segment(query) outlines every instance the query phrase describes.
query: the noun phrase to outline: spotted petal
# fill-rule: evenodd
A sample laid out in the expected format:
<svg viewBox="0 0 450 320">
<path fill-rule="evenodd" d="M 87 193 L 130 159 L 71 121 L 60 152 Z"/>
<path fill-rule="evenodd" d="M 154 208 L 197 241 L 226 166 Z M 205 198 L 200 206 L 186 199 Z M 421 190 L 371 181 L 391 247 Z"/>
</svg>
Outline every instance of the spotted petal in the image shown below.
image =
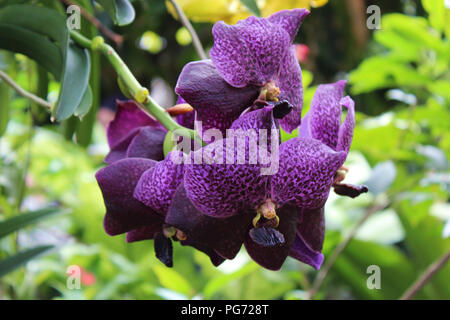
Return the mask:
<svg viewBox="0 0 450 320">
<path fill-rule="evenodd" d="M 160 223 L 157 213 L 134 198 L 133 193 L 136 185 L 142 173 L 154 166 L 156 162 L 148 159 L 128 158 L 116 162 L 100 170 L 96 174 L 96 178 L 102 192 L 105 205 L 107 211 L 104 221 L 104 225 L 106 232 L 110 235 L 120 234 L 142 226 Z"/>
<path fill-rule="evenodd" d="M 346 81 L 339 81 L 335 83 L 319 85 L 314 95 L 311 103 L 311 107 L 307 115 L 308 117 L 308 124 L 303 121 L 302 126 L 308 126 L 309 135 L 313 138 L 319 140 L 331 148 L 336 150 L 337 145 L 341 119 L 341 101 L 343 94 Z M 301 132 L 306 130 L 301 128 Z"/>
<path fill-rule="evenodd" d="M 280 120 L 281 127 L 286 131 L 290 133 L 300 125 L 301 121 L 301 116 L 303 101 L 303 95 L 302 76 L 300 66 L 296 58 L 293 45 L 283 58 L 278 78 L 276 82 L 280 89 L 279 100 L 287 100 L 295 109 L 287 115 L 287 116 Z"/>
<path fill-rule="evenodd" d="M 235 25 L 228 25 L 221 21 L 217 22 L 214 26 L 212 31 L 214 39 L 214 44 L 210 52 L 211 58 L 214 64 L 222 77 L 231 85 L 235 87 L 244 87 L 250 84 L 255 85 L 262 86 L 268 82 L 276 79 L 279 72 L 282 60 L 291 44 L 291 37 L 281 25 L 272 23 L 267 19 L 251 16 L 246 19 L 240 21 Z"/>
<path fill-rule="evenodd" d="M 281 144 L 280 149 L 279 170 L 271 179 L 272 196 L 280 204 L 289 204 L 299 207 L 312 209 L 321 207 L 325 202 L 327 198 L 331 187 L 333 183 L 335 173 L 345 160 L 346 152 L 336 152 L 317 140 L 305 138 L 293 138 Z"/>
<path fill-rule="evenodd" d="M 134 197 L 160 214 L 165 215 L 167 212 L 173 196 L 178 186 L 182 180 L 184 171 L 182 160 L 183 154 L 177 150 L 169 153 L 167 157 L 143 173 L 138 182 L 134 192 Z"/>
<path fill-rule="evenodd" d="M 270 22 L 281 26 L 289 35 L 292 43 L 304 19 L 310 12 L 306 9 L 294 9 L 292 10 L 283 10 L 275 13 L 271 15 L 268 19 Z"/>
<path fill-rule="evenodd" d="M 194 159 L 201 159 L 203 164 L 189 164 L 185 165 L 185 174 L 184 179 L 186 191 L 189 198 L 197 209 L 207 215 L 218 217 L 226 217 L 241 213 L 249 209 L 254 208 L 264 200 L 267 190 L 268 176 L 261 175 L 261 170 L 262 166 L 257 162 L 257 154 L 250 152 L 245 148 L 245 144 L 238 143 L 234 138 L 227 138 L 227 139 L 216 141 L 194 152 L 193 155 Z M 238 160 L 242 160 L 241 165 Z"/>
<path fill-rule="evenodd" d="M 355 120 L 354 101 L 348 96 L 347 96 L 340 100 L 340 105 L 341 105 L 347 108 L 347 113 L 346 118 L 340 127 L 338 133 L 338 140 L 336 150 L 348 152 L 350 148 L 353 136 L 353 133 L 355 125 Z"/>
</svg>

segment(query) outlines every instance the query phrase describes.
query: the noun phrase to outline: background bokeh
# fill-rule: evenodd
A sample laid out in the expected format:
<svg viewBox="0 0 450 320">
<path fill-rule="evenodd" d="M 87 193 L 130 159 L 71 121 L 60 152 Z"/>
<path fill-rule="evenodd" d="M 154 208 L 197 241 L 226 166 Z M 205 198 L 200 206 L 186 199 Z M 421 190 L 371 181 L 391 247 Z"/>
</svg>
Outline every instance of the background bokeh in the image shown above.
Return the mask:
<svg viewBox="0 0 450 320">
<path fill-rule="evenodd" d="M 311 11 L 296 37 L 297 53 L 303 72 L 306 112 L 317 85 L 342 79 L 349 80 L 348 93 L 355 99 L 357 122 L 352 147 L 346 164 L 350 169 L 346 182 L 367 184 L 372 191 L 355 199 L 331 196 L 326 206 L 327 228 L 324 249 L 326 260 L 354 229 L 355 235 L 332 265 L 314 298 L 321 299 L 398 299 L 427 267 L 450 250 L 450 176 L 448 160 L 450 155 L 450 8 L 447 0 L 359 1 L 258 0 L 263 16 L 288 7 L 309 7 Z M 0 239 L 0 263 L 31 246 L 51 244 L 56 246 L 44 255 L 0 277 L 0 299 L 306 299 L 318 273 L 310 267 L 288 258 L 280 272 L 266 271 L 248 258 L 245 252 L 215 268 L 203 253 L 175 244 L 174 269 L 167 268 L 155 258 L 151 240 L 127 245 L 123 236 L 108 237 L 103 230 L 102 223 L 105 207 L 93 173 L 103 166 L 103 157 L 108 151 L 104 126 L 113 116 L 115 99 L 120 97 L 115 72 L 101 57 L 99 101 L 81 123 L 75 116 L 59 124 L 51 123 L 47 112 L 15 93 L 0 80 L 0 106 L 9 105 L 9 117 L 0 112 L 0 220 L 51 206 L 59 209 L 38 223 Z M 188 34 L 163 0 L 134 0 L 136 20 L 128 26 L 118 28 L 98 5 L 94 14 L 104 25 L 123 36 L 123 43 L 115 48 L 142 84 L 152 89 L 152 95 L 166 108 L 174 103 L 173 87 L 182 68 L 187 62 L 199 59 Z M 222 19 L 232 23 L 250 13 L 239 1 L 179 0 L 207 51 L 212 45 L 211 24 Z M 59 85 L 33 61 L 22 55 L 0 50 L 0 68 L 24 88 L 51 101 L 56 99 Z M 450 264 L 446 264 L 415 297 L 423 299 L 450 299 Z M 381 30 L 371 30 L 366 27 L 367 6 L 377 4 L 381 10 Z M 380 266 L 382 289 L 370 289 L 367 285 L 369 265 Z M 81 289 L 67 287 L 68 268 L 75 265 L 81 268 Z M 355 230 L 359 220 L 369 214 L 368 219 Z M 82 26 L 90 24 L 83 19 Z M 48 5 L 51 1 L 38 1 Z"/>
</svg>

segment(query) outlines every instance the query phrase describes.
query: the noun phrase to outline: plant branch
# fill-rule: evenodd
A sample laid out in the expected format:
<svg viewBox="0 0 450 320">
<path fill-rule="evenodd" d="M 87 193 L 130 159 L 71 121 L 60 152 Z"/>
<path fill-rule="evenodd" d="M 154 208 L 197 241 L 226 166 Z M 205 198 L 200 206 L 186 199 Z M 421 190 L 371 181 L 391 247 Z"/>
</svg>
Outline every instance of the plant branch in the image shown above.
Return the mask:
<svg viewBox="0 0 450 320">
<path fill-rule="evenodd" d="M 176 0 L 169 0 L 169 1 L 173 6 L 182 24 L 184 25 L 191 35 L 193 42 L 195 48 L 198 54 L 201 59 L 208 59 L 207 55 L 199 39 L 197 34 L 192 25 L 179 5 Z"/>
<path fill-rule="evenodd" d="M 70 34 L 73 40 L 83 47 L 93 50 L 99 50 L 106 57 L 117 73 L 122 82 L 124 83 L 129 93 L 143 110 L 154 117 L 169 131 L 177 130 L 184 136 L 194 139 L 199 139 L 195 131 L 181 126 L 171 117 L 169 113 L 156 102 L 149 94 L 148 90 L 139 83 L 127 66 L 114 49 L 103 41 L 102 37 L 96 37 L 91 41 L 79 33 L 72 30 Z"/>
<path fill-rule="evenodd" d="M 4 82 L 10 86 L 20 95 L 21 95 L 31 101 L 50 110 L 51 110 L 52 107 L 50 103 L 43 99 L 27 91 L 21 87 L 11 78 L 4 72 L 0 70 L 0 77 Z"/>
<path fill-rule="evenodd" d="M 370 216 L 376 212 L 385 208 L 388 204 L 384 203 L 383 204 L 370 206 L 365 213 L 351 230 L 347 236 L 338 246 L 332 253 L 328 259 L 327 259 L 325 264 L 316 277 L 311 288 L 308 293 L 308 298 L 311 299 L 316 295 L 329 271 L 336 261 L 339 256 L 347 246 L 354 237 L 359 229 Z"/>
<path fill-rule="evenodd" d="M 410 299 L 425 286 L 438 271 L 445 266 L 445 265 L 450 258 L 450 250 L 445 254 L 437 261 L 430 265 L 424 273 L 418 278 L 414 284 L 409 287 L 401 297 L 400 300 L 408 300 Z"/>
<path fill-rule="evenodd" d="M 120 35 L 115 33 L 106 27 L 96 18 L 84 9 L 83 7 L 71 0 L 59 0 L 69 6 L 71 5 L 75 5 L 79 7 L 80 8 L 80 12 L 86 20 L 87 20 L 92 24 L 102 33 L 108 38 L 115 42 L 116 45 L 119 46 L 122 44 L 123 40 L 123 36 Z"/>
</svg>

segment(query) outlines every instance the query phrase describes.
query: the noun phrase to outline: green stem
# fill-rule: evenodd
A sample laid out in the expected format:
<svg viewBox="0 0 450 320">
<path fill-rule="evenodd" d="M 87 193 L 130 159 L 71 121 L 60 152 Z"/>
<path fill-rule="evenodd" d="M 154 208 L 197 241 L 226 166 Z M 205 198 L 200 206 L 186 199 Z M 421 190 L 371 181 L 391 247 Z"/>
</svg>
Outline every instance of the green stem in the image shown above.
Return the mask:
<svg viewBox="0 0 450 320">
<path fill-rule="evenodd" d="M 73 40 L 83 47 L 94 50 L 98 50 L 104 54 L 128 89 L 134 98 L 138 105 L 153 116 L 169 131 L 178 130 L 187 133 L 182 135 L 194 139 L 199 139 L 195 131 L 179 125 L 152 97 L 148 94 L 148 90 L 139 83 L 127 66 L 114 49 L 107 44 L 103 42 L 102 38 L 94 38 L 94 40 L 90 40 L 77 32 L 71 30 L 70 34 Z"/>
</svg>

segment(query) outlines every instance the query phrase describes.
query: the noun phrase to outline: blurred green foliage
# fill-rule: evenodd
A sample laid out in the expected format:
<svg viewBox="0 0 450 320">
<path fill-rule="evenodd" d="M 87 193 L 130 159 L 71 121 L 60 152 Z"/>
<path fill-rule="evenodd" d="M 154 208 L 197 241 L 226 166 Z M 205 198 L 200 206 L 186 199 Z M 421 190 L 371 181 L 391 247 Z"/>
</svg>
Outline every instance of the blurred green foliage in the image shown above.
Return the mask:
<svg viewBox="0 0 450 320">
<path fill-rule="evenodd" d="M 332 193 L 326 207 L 327 230 L 323 253 L 328 257 L 363 215 L 372 209 L 375 213 L 364 223 L 333 265 L 315 298 L 322 299 L 397 299 L 427 267 L 450 249 L 450 175 L 448 161 L 450 154 L 450 74 L 449 9 L 439 0 L 405 1 L 405 8 L 415 7 L 417 16 L 404 14 L 397 6 L 396 13 L 384 13 L 381 22 L 382 29 L 374 32 L 373 37 L 359 53 L 340 51 L 355 39 L 347 27 L 331 28 L 328 23 L 348 16 L 345 5 L 333 2 L 313 11 L 307 22 L 314 26 L 323 25 L 325 34 L 346 34 L 333 41 L 325 41 L 325 35 L 314 36 L 305 23 L 305 35 L 299 38 L 320 53 L 311 57 L 304 68 L 305 113 L 318 84 L 348 74 L 350 93 L 357 101 L 357 121 L 352 148 L 347 161 L 350 171 L 346 179 L 350 183 L 367 183 L 372 191 L 356 199 L 341 198 Z M 267 271 L 256 265 L 244 252 L 215 269 L 203 253 L 175 244 L 174 269 L 166 268 L 155 258 L 151 241 L 127 244 L 123 236 L 109 237 L 103 232 L 102 221 L 105 209 L 94 175 L 107 151 L 104 127 L 95 119 L 99 97 L 88 115 L 89 126 L 72 117 L 65 125 L 66 140 L 60 127 L 40 118 L 31 104 L 0 82 L 0 133 L 2 133 L 5 105 L 10 104 L 7 130 L 0 140 L 0 223 L 45 207 L 70 208 L 70 214 L 53 216 L 0 239 L 0 263 L 31 247 L 51 245 L 56 247 L 50 254 L 0 278 L 0 298 L 10 299 L 305 299 L 317 274 L 315 270 L 289 258 L 280 272 Z M 158 75 L 173 86 L 183 65 L 196 58 L 195 52 L 179 24 L 167 13 L 164 1 L 133 1 L 137 18 L 132 25 L 115 29 L 126 36 L 119 52 L 144 83 Z M 0 68 L 8 72 L 21 86 L 30 91 L 40 92 L 38 79 L 46 79 L 45 98 L 55 101 L 60 87 L 52 77 L 41 77 L 35 63 L 21 55 L 0 51 Z M 446 265 L 415 297 L 424 299 L 450 299 L 450 264 Z M 105 62 L 89 82 L 93 92 L 100 92 L 99 76 L 101 71 L 101 92 L 104 97 L 117 91 L 117 84 L 109 66 Z M 369 265 L 379 266 L 381 271 L 381 289 L 368 289 Z M 68 289 L 69 266 L 81 266 L 81 289 Z M 206 48 L 211 45 L 210 24 L 194 24 Z M 113 20 L 96 7 L 98 19 L 113 29 Z M 77 136 L 88 130 L 91 137 L 76 145 Z M 398 5 L 381 1 L 382 9 Z M 283 139 L 291 138 L 283 132 Z"/>
</svg>

